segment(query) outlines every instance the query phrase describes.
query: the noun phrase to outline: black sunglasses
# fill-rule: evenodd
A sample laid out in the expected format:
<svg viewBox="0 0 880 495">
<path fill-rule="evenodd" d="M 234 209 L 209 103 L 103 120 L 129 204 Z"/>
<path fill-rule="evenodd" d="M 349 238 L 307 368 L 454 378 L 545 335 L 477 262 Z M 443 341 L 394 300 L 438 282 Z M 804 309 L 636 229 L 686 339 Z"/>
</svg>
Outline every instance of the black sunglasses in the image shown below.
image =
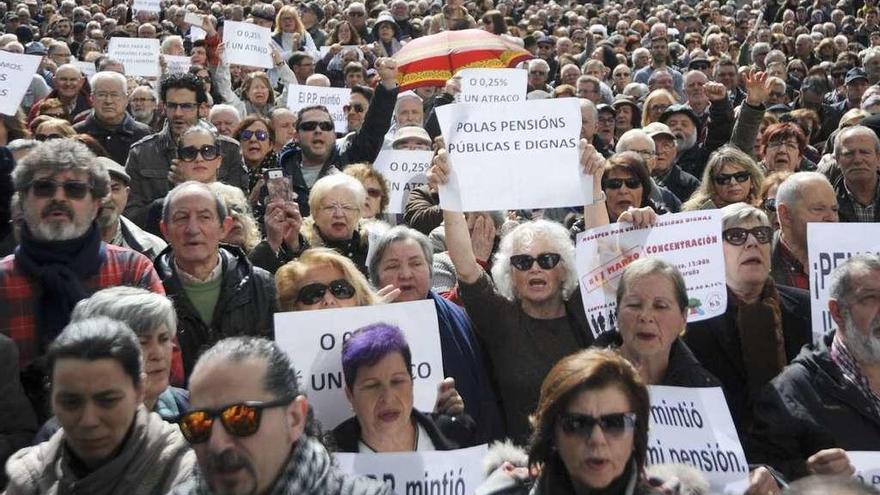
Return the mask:
<svg viewBox="0 0 880 495">
<path fill-rule="evenodd" d="M 83 199 L 91 191 L 91 187 L 88 183 L 80 181 L 68 181 L 60 183 L 50 179 L 36 179 L 31 183 L 30 188 L 33 193 L 36 197 L 47 198 L 54 196 L 58 187 L 62 187 L 67 197 L 71 199 Z"/>
<path fill-rule="evenodd" d="M 629 431 L 634 430 L 637 418 L 635 413 L 630 412 L 628 413 L 615 413 L 594 417 L 589 415 L 574 413 L 565 413 L 560 416 L 560 425 L 563 432 L 569 435 L 577 435 L 588 439 L 592 434 L 597 424 L 602 430 L 604 435 L 618 437 Z"/>
<path fill-rule="evenodd" d="M 353 104 L 349 105 L 344 105 L 343 110 L 347 112 L 347 111 L 352 110 L 356 112 L 357 113 L 362 113 L 365 111 L 365 107 L 363 105 L 359 104 Z"/>
<path fill-rule="evenodd" d="M 298 125 L 298 130 L 309 131 L 313 131 L 319 127 L 323 131 L 332 131 L 334 128 L 333 122 L 327 121 L 306 121 L 308 122 L 303 122 Z"/>
<path fill-rule="evenodd" d="M 767 211 L 771 212 L 775 212 L 776 210 L 776 202 L 775 198 L 767 198 L 763 200 L 762 204 L 762 208 Z"/>
<path fill-rule="evenodd" d="M 751 179 L 751 175 L 748 171 L 743 171 L 731 174 L 720 174 L 713 177 L 713 181 L 718 185 L 727 185 L 732 183 L 732 180 L 734 180 L 738 183 L 743 183 Z"/>
<path fill-rule="evenodd" d="M 220 153 L 219 146 L 215 145 L 204 145 L 200 147 L 193 146 L 189 146 L 178 148 L 178 157 L 182 160 L 187 162 L 194 161 L 197 157 L 199 153 L 204 160 L 212 160 L 218 157 Z"/>
<path fill-rule="evenodd" d="M 58 139 L 62 139 L 65 137 L 64 136 L 57 134 L 36 134 L 35 137 L 36 140 L 41 142 L 51 140 Z"/>
<path fill-rule="evenodd" d="M 259 429 L 261 421 L 261 414 L 264 409 L 287 405 L 294 400 L 294 396 L 287 396 L 271 401 L 251 401 L 235 404 L 212 410 L 206 409 L 194 410 L 181 415 L 178 419 L 178 424 L 185 439 L 192 444 L 204 443 L 210 439 L 214 420 L 219 417 L 222 425 L 229 434 L 238 437 L 246 437 L 255 434 Z"/>
<path fill-rule="evenodd" d="M 539 267 L 546 270 L 552 269 L 561 261 L 561 255 L 557 253 L 542 253 L 535 257 L 524 254 L 510 256 L 510 262 L 512 266 L 521 271 L 529 271 L 537 260 L 537 262 Z"/>
<path fill-rule="evenodd" d="M 257 141 L 264 141 L 268 140 L 269 136 L 267 132 L 262 130 L 253 131 L 251 130 L 243 130 L 239 132 L 240 141 L 245 141 L 249 140 L 253 137 L 256 137 Z"/>
<path fill-rule="evenodd" d="M 641 182 L 638 178 L 634 177 L 624 179 L 620 178 L 614 178 L 605 180 L 605 187 L 608 189 L 619 189 L 625 185 L 629 189 L 636 189 L 642 186 Z"/>
<path fill-rule="evenodd" d="M 747 241 L 749 234 L 753 235 L 760 244 L 766 244 L 771 242 L 773 234 L 773 229 L 768 226 L 760 226 L 748 229 L 737 227 L 726 229 L 722 232 L 722 238 L 731 245 L 738 246 L 745 244 Z"/>
<path fill-rule="evenodd" d="M 309 284 L 300 289 L 296 301 L 308 305 L 313 305 L 319 302 L 324 296 L 328 288 L 332 295 L 339 299 L 349 299 L 355 296 L 355 289 L 346 279 L 339 279 L 333 281 L 328 284 L 317 283 Z"/>
</svg>

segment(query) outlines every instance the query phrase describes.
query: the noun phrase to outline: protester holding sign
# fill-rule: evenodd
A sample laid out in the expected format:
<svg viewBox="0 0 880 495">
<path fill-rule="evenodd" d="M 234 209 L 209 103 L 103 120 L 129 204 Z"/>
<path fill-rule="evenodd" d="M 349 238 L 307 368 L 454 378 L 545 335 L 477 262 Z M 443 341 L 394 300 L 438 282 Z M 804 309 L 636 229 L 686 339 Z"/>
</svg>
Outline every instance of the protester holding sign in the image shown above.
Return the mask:
<svg viewBox="0 0 880 495">
<path fill-rule="evenodd" d="M 852 475 L 853 468 L 846 454 L 847 450 L 880 450 L 880 397 L 877 392 L 880 387 L 880 336 L 877 329 L 880 287 L 880 257 L 872 254 L 853 256 L 833 272 L 828 308 L 839 330 L 825 338 L 825 345 L 815 350 L 804 348 L 794 361 L 767 387 L 755 405 L 755 423 L 753 437 L 753 461 L 769 463 L 790 478 L 798 478 L 809 474 Z"/>
<path fill-rule="evenodd" d="M 457 394 L 449 399 L 458 404 L 444 406 L 440 409 L 455 411 L 454 417 L 444 414 L 428 415 L 413 408 L 413 378 L 411 372 L 413 365 L 409 346 L 400 329 L 390 324 L 377 323 L 357 330 L 342 345 L 342 363 L 346 395 L 356 416 L 335 427 L 332 434 L 338 450 L 342 452 L 395 452 L 441 450 L 451 450 L 459 447 L 453 439 L 470 443 L 475 427 L 473 419 L 463 414 L 464 406 Z"/>
<path fill-rule="evenodd" d="M 753 418 L 752 409 L 755 399 L 763 386 L 776 376 L 798 353 L 802 347 L 812 341 L 808 293 L 800 289 L 776 285 L 770 276 L 770 243 L 772 239 L 772 228 L 764 211 L 743 203 L 737 203 L 723 208 L 723 244 L 728 295 L 726 313 L 721 316 L 688 324 L 684 339 L 702 365 L 711 373 L 720 379 L 735 423 L 741 438 L 745 437 Z"/>
<path fill-rule="evenodd" d="M 689 387 L 709 387 L 720 386 L 720 381 L 712 375 L 699 363 L 690 350 L 678 336 L 683 333 L 687 321 L 688 309 L 688 298 L 685 281 L 676 266 L 657 258 L 642 258 L 631 263 L 625 268 L 617 289 L 617 331 L 603 332 L 595 341 L 594 346 L 616 346 L 620 353 L 636 366 L 644 383 L 651 385 L 663 385 Z"/>
<path fill-rule="evenodd" d="M 265 72 L 257 71 L 248 73 L 240 83 L 240 93 L 236 93 L 233 89 L 229 63 L 225 56 L 225 45 L 221 44 L 217 51 L 221 61 L 217 68 L 213 77 L 217 92 L 222 98 L 224 103 L 234 106 L 241 115 L 257 114 L 268 118 L 276 105 L 276 96 L 269 78 Z M 269 47 L 274 65 L 285 87 L 289 84 L 296 84 L 296 76 L 285 62 L 277 48 L 270 42 Z"/>
</svg>

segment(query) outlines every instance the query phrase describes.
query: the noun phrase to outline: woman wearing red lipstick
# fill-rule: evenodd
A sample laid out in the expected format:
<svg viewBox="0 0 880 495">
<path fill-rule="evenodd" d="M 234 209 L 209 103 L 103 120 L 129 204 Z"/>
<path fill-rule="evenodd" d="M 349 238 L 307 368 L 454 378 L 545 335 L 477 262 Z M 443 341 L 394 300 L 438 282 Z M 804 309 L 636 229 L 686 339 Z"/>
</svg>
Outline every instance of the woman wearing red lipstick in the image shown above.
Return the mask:
<svg viewBox="0 0 880 495">
<path fill-rule="evenodd" d="M 376 323 L 355 331 L 342 347 L 342 363 L 346 395 L 356 415 L 335 428 L 331 435 L 339 452 L 398 452 L 448 450 L 458 448 L 458 444 L 448 438 L 459 438 L 465 430 L 473 431 L 473 420 L 467 415 L 424 414 L 413 407 L 412 357 L 408 344 L 399 328 L 385 323 Z"/>
</svg>

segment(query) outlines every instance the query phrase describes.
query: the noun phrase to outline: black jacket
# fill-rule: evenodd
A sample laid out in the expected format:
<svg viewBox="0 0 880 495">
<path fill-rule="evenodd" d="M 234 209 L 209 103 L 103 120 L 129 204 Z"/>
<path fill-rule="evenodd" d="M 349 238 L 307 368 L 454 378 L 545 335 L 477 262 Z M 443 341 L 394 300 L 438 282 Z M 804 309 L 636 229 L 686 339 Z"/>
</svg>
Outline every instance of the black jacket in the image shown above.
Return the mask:
<svg viewBox="0 0 880 495">
<path fill-rule="evenodd" d="M 119 126 L 112 128 L 104 126 L 95 117 L 93 109 L 86 119 L 72 126 L 76 132 L 87 134 L 94 138 L 106 149 L 112 159 L 121 165 L 125 166 L 132 144 L 153 133 L 149 126 L 136 121 L 127 113 Z"/>
<path fill-rule="evenodd" d="M 716 387 L 721 386 L 721 382 L 700 364 L 692 352 L 681 339 L 677 338 L 673 343 L 671 347 L 666 373 L 658 385 L 696 388 L 703 387 Z M 622 335 L 617 331 L 609 331 L 599 335 L 593 343 L 593 347 L 606 347 L 617 348 L 622 345 Z"/>
<path fill-rule="evenodd" d="M 679 153 L 676 163 L 682 170 L 696 177 L 702 177 L 707 162 L 711 153 L 729 141 L 733 128 L 733 111 L 728 97 L 721 100 L 712 102 L 709 109 L 710 118 L 708 134 L 704 143 L 698 143 L 688 150 Z"/>
<path fill-rule="evenodd" d="M 691 196 L 700 186 L 700 181 L 692 175 L 682 170 L 680 166 L 673 164 L 664 176 L 655 178 L 658 185 L 664 187 L 677 197 L 682 203 L 686 202 Z"/>
<path fill-rule="evenodd" d="M 748 390 L 747 377 L 737 325 L 737 308 L 729 299 L 726 313 L 711 319 L 689 323 L 684 337 L 685 342 L 702 365 L 721 381 L 731 414 L 741 439 L 745 439 L 752 420 L 752 409 L 755 398 Z M 780 299 L 780 303 L 786 359 L 788 363 L 797 356 L 803 346 L 812 343 L 809 293 L 803 290 L 784 286 L 776 286 Z"/>
<path fill-rule="evenodd" d="M 441 451 L 458 449 L 460 444 L 468 445 L 473 442 L 467 442 L 467 435 L 474 435 L 474 422 L 468 415 L 451 416 L 435 414 L 425 414 L 413 409 L 411 416 L 415 422 L 426 430 L 436 450 Z M 358 453 L 359 449 L 358 443 L 361 438 L 361 427 L 355 415 L 334 428 L 331 434 L 337 452 Z M 457 441 L 452 440 L 452 438 L 465 436 Z"/>
<path fill-rule="evenodd" d="M 874 451 L 880 446 L 880 417 L 865 396 L 844 377 L 839 367 L 831 358 L 829 350 L 833 334 L 826 338 L 827 347 L 816 350 L 805 348 L 790 365 L 765 388 L 755 405 L 755 423 L 752 438 L 752 462 L 766 463 L 778 469 L 791 479 L 807 476 L 806 459 L 820 450 L 831 448 L 858 451 Z"/>
<path fill-rule="evenodd" d="M 170 245 L 157 258 L 154 264 L 168 296 L 173 302 L 178 318 L 178 328 L 177 335 L 181 351 L 185 374 L 187 381 L 200 353 L 225 337 L 248 335 L 273 339 L 273 316 L 277 309 L 276 291 L 273 277 L 264 270 L 252 266 L 240 249 L 230 246 L 221 246 L 222 280 L 221 291 L 210 323 L 204 322 L 195 307 L 189 300 L 179 278 L 173 259 L 173 252 Z"/>
<path fill-rule="evenodd" d="M 373 162 L 381 149 L 385 135 L 389 130 L 398 91 L 397 88 L 389 90 L 379 83 L 376 88 L 361 129 L 346 139 L 337 141 L 319 174 L 319 178 L 335 173 L 334 169 L 341 171 L 349 164 L 360 162 Z M 302 157 L 302 150 L 298 143 L 291 141 L 280 151 L 279 166 L 287 177 L 291 177 L 293 189 L 297 196 L 296 200 L 303 218 L 310 215 L 308 200 L 311 188 L 307 184 L 301 171 Z M 262 201 L 268 194 L 268 190 L 264 185 L 260 196 Z"/>
</svg>

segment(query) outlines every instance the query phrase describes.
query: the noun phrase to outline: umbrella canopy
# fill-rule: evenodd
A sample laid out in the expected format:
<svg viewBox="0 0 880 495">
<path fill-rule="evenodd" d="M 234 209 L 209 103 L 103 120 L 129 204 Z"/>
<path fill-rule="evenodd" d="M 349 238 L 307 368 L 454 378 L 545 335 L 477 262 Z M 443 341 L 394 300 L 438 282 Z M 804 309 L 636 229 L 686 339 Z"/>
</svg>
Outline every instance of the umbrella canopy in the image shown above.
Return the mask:
<svg viewBox="0 0 880 495">
<path fill-rule="evenodd" d="M 432 35 L 418 38 L 408 43 L 393 56 L 398 65 L 398 82 L 402 91 L 418 87 L 442 85 L 458 71 L 465 68 L 510 68 L 532 57 L 530 53 L 516 44 L 500 36 L 478 29 L 446 31 Z"/>
</svg>

